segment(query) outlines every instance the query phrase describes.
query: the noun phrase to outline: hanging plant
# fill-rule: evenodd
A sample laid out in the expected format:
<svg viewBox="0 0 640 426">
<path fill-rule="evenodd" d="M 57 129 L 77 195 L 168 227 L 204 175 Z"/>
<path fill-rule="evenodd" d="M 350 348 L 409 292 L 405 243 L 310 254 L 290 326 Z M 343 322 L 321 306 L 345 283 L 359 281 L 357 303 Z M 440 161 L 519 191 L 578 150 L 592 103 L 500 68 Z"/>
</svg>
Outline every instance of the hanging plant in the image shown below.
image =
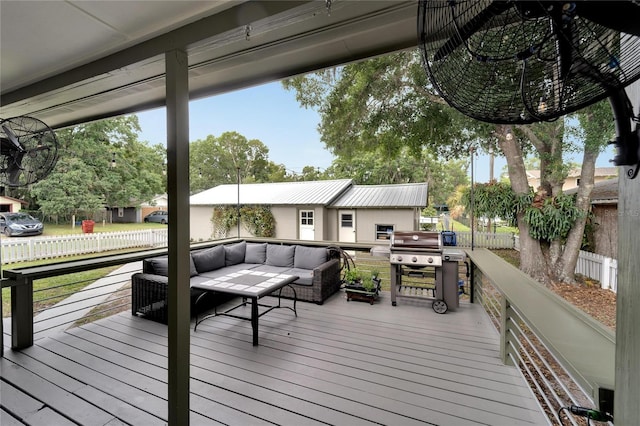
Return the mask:
<svg viewBox="0 0 640 426">
<path fill-rule="evenodd" d="M 231 228 L 237 226 L 237 209 L 227 206 L 215 206 L 213 212 L 211 220 L 214 228 L 214 236 L 217 238 L 226 238 Z"/>
<path fill-rule="evenodd" d="M 558 196 L 545 198 L 541 206 L 534 204 L 530 204 L 524 210 L 524 220 L 529 226 L 529 233 L 532 237 L 540 240 L 551 241 L 566 238 L 571 228 L 577 219 L 581 218 L 583 214 L 575 205 L 574 197 L 569 195 L 559 194 Z"/>
<path fill-rule="evenodd" d="M 513 227 L 516 222 L 516 213 L 515 206 L 519 204 L 518 198 L 511 188 L 509 184 L 494 181 L 484 184 L 474 184 L 474 205 L 473 210 L 475 216 L 492 218 L 498 217 L 509 222 Z M 470 207 L 470 191 L 466 190 L 463 194 L 461 200 L 468 211 Z"/>
<path fill-rule="evenodd" d="M 265 206 L 242 206 L 240 210 L 240 217 L 241 223 L 247 229 L 256 237 L 271 237 L 275 236 L 275 219 L 269 207 Z M 236 206 L 215 206 L 211 220 L 214 227 L 216 237 L 221 238 L 226 237 L 231 229 L 237 226 L 238 222 L 238 211 Z"/>
<path fill-rule="evenodd" d="M 269 207 L 263 206 L 243 206 L 241 209 L 241 222 L 255 237 L 275 237 L 275 219 Z"/>
<path fill-rule="evenodd" d="M 549 241 L 565 238 L 576 220 L 580 218 L 582 214 L 576 206 L 574 196 L 560 194 L 554 197 L 538 196 L 532 190 L 528 193 L 519 195 L 514 193 L 509 184 L 494 182 L 484 184 L 474 184 L 474 212 L 475 216 L 496 217 L 509 221 L 513 226 L 517 225 L 517 214 L 522 212 L 524 221 L 528 224 L 531 237 L 540 240 Z M 470 204 L 470 191 L 466 190 L 461 199 L 468 210 Z"/>
</svg>

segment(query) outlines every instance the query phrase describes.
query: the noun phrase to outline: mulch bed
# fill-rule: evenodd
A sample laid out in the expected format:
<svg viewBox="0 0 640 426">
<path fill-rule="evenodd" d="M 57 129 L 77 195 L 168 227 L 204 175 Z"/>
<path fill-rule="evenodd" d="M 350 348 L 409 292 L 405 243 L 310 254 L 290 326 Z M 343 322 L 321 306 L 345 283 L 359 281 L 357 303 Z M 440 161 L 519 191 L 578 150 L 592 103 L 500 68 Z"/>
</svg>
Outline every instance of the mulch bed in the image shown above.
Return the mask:
<svg viewBox="0 0 640 426">
<path fill-rule="evenodd" d="M 599 283 L 594 281 L 577 277 L 579 282 L 577 285 L 561 284 L 556 284 L 553 290 L 555 292 L 566 300 L 606 326 L 614 330 L 616 325 L 616 293 L 610 290 L 600 288 Z"/>
<path fill-rule="evenodd" d="M 577 284 L 573 285 L 560 283 L 556 283 L 551 290 L 598 321 L 615 331 L 616 319 L 616 293 L 610 290 L 601 288 L 599 282 L 579 275 L 576 276 Z M 517 267 L 519 264 L 519 253 L 514 250 L 493 250 L 496 254 Z"/>
</svg>

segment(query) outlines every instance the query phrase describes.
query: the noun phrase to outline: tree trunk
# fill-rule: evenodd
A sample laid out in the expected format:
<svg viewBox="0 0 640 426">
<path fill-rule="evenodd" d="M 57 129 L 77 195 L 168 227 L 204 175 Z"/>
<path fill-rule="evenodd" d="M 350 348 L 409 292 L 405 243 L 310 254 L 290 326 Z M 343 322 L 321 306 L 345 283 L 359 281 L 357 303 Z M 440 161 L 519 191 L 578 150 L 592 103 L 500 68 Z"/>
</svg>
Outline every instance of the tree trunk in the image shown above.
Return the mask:
<svg viewBox="0 0 640 426">
<path fill-rule="evenodd" d="M 582 217 L 578 218 L 570 231 L 564 246 L 563 255 L 559 260 L 555 268 L 557 272 L 559 280 L 566 283 L 575 283 L 575 270 L 584 233 L 585 226 L 590 207 L 591 194 L 594 186 L 595 165 L 598 154 L 585 149 L 581 171 L 580 182 L 577 195 L 576 203 L 576 207 L 583 213 Z"/>
<path fill-rule="evenodd" d="M 532 238 L 529 234 L 529 228 L 523 218 L 523 213 L 519 213 L 517 219 L 520 236 L 520 269 L 532 277 L 545 285 L 549 285 L 550 281 L 547 271 L 546 264 L 539 241 Z M 523 155 L 519 143 L 515 138 L 508 140 L 504 137 L 500 137 L 499 140 L 500 147 L 504 154 L 507 161 L 509 176 L 512 188 L 517 195 L 524 195 L 528 193 L 529 189 Z M 501 133 L 506 135 L 506 130 Z"/>
</svg>

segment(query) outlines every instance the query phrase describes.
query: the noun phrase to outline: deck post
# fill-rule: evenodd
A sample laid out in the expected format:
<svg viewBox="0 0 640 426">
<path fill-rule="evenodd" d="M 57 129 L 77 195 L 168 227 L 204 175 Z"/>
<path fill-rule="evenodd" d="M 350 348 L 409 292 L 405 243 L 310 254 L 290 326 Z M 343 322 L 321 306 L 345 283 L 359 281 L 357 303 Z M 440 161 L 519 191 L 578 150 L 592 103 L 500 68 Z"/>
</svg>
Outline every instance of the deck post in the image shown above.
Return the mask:
<svg viewBox="0 0 640 426">
<path fill-rule="evenodd" d="M 640 333 L 638 325 L 640 321 L 640 287 L 637 280 L 640 275 L 640 264 L 637 259 L 640 248 L 640 239 L 637 234 L 640 227 L 640 176 L 630 180 L 624 175 L 625 168 L 620 168 L 618 203 L 618 269 L 617 292 L 616 334 L 614 414 L 615 424 L 626 425 L 637 424 L 640 417 L 640 364 Z M 640 109 L 640 83 L 636 82 L 626 90 L 636 112 Z"/>
<path fill-rule="evenodd" d="M 189 382 L 190 378 L 190 250 L 189 189 L 189 122 L 188 57 L 184 49 L 176 49 L 165 53 L 166 75 L 167 138 L 167 178 L 168 210 L 172 218 L 168 225 L 168 252 L 169 264 L 168 287 L 168 425 L 173 426 L 189 426 L 190 408 L 189 402 L 190 396 Z"/>
<path fill-rule="evenodd" d="M 34 324 L 33 323 L 33 280 L 29 278 L 21 278 L 15 285 L 11 287 L 11 313 L 12 349 L 23 349 L 33 345 Z"/>
<path fill-rule="evenodd" d="M 510 304 L 508 300 L 504 294 L 502 294 L 501 299 L 501 318 L 500 337 L 500 353 L 503 364 L 508 365 L 514 365 L 509 355 L 509 339 L 508 337 L 510 332 L 509 327 L 509 314 Z"/>
</svg>

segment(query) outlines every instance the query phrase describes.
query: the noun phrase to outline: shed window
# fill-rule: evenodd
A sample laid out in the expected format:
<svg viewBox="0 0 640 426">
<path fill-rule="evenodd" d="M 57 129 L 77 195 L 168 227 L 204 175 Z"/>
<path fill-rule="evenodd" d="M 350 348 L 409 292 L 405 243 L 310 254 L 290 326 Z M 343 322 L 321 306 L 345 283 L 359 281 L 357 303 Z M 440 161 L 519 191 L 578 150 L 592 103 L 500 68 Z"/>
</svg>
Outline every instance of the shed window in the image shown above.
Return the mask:
<svg viewBox="0 0 640 426">
<path fill-rule="evenodd" d="M 314 218 L 313 217 L 314 211 L 312 210 L 308 210 L 310 211 L 300 211 L 300 224 L 303 225 L 313 225 Z"/>
<path fill-rule="evenodd" d="M 391 235 L 394 231 L 394 225 L 375 225 L 376 227 L 376 240 L 389 240 Z"/>
</svg>

